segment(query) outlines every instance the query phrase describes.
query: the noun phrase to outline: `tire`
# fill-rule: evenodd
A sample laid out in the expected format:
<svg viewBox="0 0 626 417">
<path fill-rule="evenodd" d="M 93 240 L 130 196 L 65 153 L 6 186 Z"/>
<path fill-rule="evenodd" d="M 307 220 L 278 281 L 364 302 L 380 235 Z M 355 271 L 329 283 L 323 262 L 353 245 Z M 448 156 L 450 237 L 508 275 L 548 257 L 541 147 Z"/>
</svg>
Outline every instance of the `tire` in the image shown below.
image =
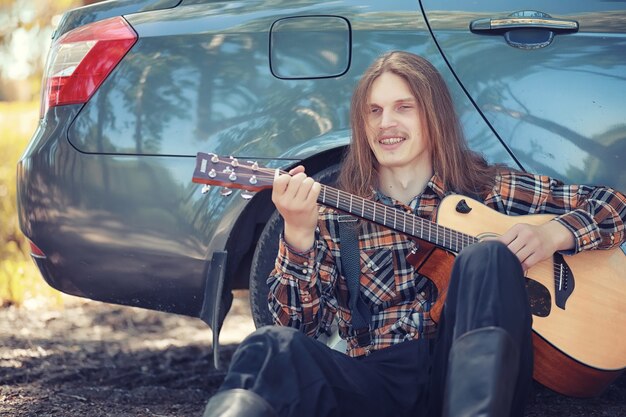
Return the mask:
<svg viewBox="0 0 626 417">
<path fill-rule="evenodd" d="M 257 328 L 274 323 L 269 309 L 267 300 L 269 291 L 267 283 L 267 279 L 274 267 L 276 257 L 278 250 L 279 237 L 284 228 L 283 220 L 276 209 L 267 222 L 260 236 L 256 246 L 251 266 L 249 282 L 249 292 L 251 309 L 254 323 Z M 318 181 L 324 184 L 331 185 L 335 183 L 339 170 L 339 165 L 337 164 L 327 168 L 312 176 Z"/>
</svg>

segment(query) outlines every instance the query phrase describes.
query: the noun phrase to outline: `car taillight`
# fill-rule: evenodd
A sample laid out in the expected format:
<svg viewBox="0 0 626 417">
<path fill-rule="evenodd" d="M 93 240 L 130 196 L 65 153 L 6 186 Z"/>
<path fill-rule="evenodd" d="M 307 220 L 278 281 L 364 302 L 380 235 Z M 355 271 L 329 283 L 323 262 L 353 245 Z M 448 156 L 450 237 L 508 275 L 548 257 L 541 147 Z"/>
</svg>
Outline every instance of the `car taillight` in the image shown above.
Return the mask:
<svg viewBox="0 0 626 417">
<path fill-rule="evenodd" d="M 31 256 L 38 258 L 45 259 L 46 257 L 45 253 L 36 245 L 31 241 L 29 239 L 28 242 L 30 246 Z"/>
<path fill-rule="evenodd" d="M 63 35 L 52 44 L 47 60 L 43 83 L 41 110 L 40 114 L 42 118 L 50 107 L 68 104 L 86 103 L 101 84 L 130 49 L 137 40 L 137 35 L 127 22 L 121 17 L 115 17 L 77 28 Z"/>
</svg>

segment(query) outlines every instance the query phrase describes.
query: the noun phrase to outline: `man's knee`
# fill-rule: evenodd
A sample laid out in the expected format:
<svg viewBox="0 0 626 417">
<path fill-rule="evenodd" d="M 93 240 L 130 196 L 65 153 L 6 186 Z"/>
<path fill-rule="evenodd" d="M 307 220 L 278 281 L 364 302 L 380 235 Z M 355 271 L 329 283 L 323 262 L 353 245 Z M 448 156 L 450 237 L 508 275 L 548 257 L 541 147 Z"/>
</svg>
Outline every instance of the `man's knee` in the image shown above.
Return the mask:
<svg viewBox="0 0 626 417">
<path fill-rule="evenodd" d="M 242 343 L 246 343 L 249 339 L 253 341 L 258 341 L 260 340 L 277 347 L 287 347 L 293 344 L 297 344 L 303 341 L 310 339 L 307 335 L 296 329 L 290 327 L 273 325 L 266 325 L 256 330 L 247 337 Z"/>
<path fill-rule="evenodd" d="M 457 257 L 455 262 L 457 266 L 465 270 L 473 271 L 490 270 L 497 268 L 504 271 L 518 272 L 522 272 L 520 263 L 516 256 L 502 242 L 494 240 L 487 240 L 469 246 L 463 249 Z"/>
<path fill-rule="evenodd" d="M 508 249 L 506 245 L 499 241 L 495 240 L 486 240 L 468 246 L 461 251 L 457 258 L 462 260 L 466 258 L 488 259 L 492 257 L 514 257 L 513 253 Z"/>
<path fill-rule="evenodd" d="M 232 380 L 235 374 L 246 376 L 241 381 L 237 379 L 232 387 L 249 389 L 251 384 L 255 384 L 260 374 L 271 374 L 290 365 L 293 359 L 293 342 L 301 337 L 306 338 L 307 336 L 292 328 L 277 326 L 265 326 L 256 330 L 245 338 L 240 344 L 232 357 L 229 371 Z"/>
<path fill-rule="evenodd" d="M 493 288 L 494 292 L 499 288 L 513 289 L 517 290 L 524 288 L 524 275 L 521 264 L 517 258 L 502 242 L 492 240 L 477 243 L 467 247 L 456 258 L 452 276 L 457 285 L 463 287 L 461 293 L 467 293 L 473 289 L 477 291 L 483 291 L 487 288 Z"/>
<path fill-rule="evenodd" d="M 269 357 L 273 359 L 280 359 L 276 356 L 282 356 L 294 350 L 298 350 L 299 345 L 306 344 L 309 338 L 301 332 L 293 328 L 283 326 L 268 325 L 259 328 L 249 335 L 243 340 L 235 353 L 235 357 L 246 352 L 249 356 L 253 351 L 255 356 L 259 357 L 259 360 L 266 361 L 260 357 Z"/>
</svg>

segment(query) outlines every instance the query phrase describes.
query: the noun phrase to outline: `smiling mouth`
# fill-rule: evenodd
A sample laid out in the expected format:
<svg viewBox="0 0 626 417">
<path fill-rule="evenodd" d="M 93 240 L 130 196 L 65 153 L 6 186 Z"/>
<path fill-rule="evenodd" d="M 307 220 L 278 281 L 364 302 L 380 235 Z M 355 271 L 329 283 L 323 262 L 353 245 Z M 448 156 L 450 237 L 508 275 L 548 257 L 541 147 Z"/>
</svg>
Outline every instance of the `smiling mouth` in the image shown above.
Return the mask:
<svg viewBox="0 0 626 417">
<path fill-rule="evenodd" d="M 401 137 L 386 137 L 388 138 L 383 138 L 379 139 L 379 143 L 383 145 L 392 145 L 397 144 L 405 140 L 405 138 Z"/>
</svg>

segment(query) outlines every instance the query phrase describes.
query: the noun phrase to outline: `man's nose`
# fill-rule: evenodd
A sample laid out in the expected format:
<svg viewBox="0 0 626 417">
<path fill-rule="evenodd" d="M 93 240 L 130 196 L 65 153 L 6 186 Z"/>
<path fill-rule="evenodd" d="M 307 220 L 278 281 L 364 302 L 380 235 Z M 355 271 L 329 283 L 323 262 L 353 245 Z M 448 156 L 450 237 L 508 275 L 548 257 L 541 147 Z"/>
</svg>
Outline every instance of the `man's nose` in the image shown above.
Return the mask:
<svg viewBox="0 0 626 417">
<path fill-rule="evenodd" d="M 394 116 L 393 112 L 388 110 L 383 110 L 382 113 L 381 118 L 380 129 L 382 130 L 387 129 L 391 127 L 395 127 L 397 123 L 396 119 Z"/>
</svg>

